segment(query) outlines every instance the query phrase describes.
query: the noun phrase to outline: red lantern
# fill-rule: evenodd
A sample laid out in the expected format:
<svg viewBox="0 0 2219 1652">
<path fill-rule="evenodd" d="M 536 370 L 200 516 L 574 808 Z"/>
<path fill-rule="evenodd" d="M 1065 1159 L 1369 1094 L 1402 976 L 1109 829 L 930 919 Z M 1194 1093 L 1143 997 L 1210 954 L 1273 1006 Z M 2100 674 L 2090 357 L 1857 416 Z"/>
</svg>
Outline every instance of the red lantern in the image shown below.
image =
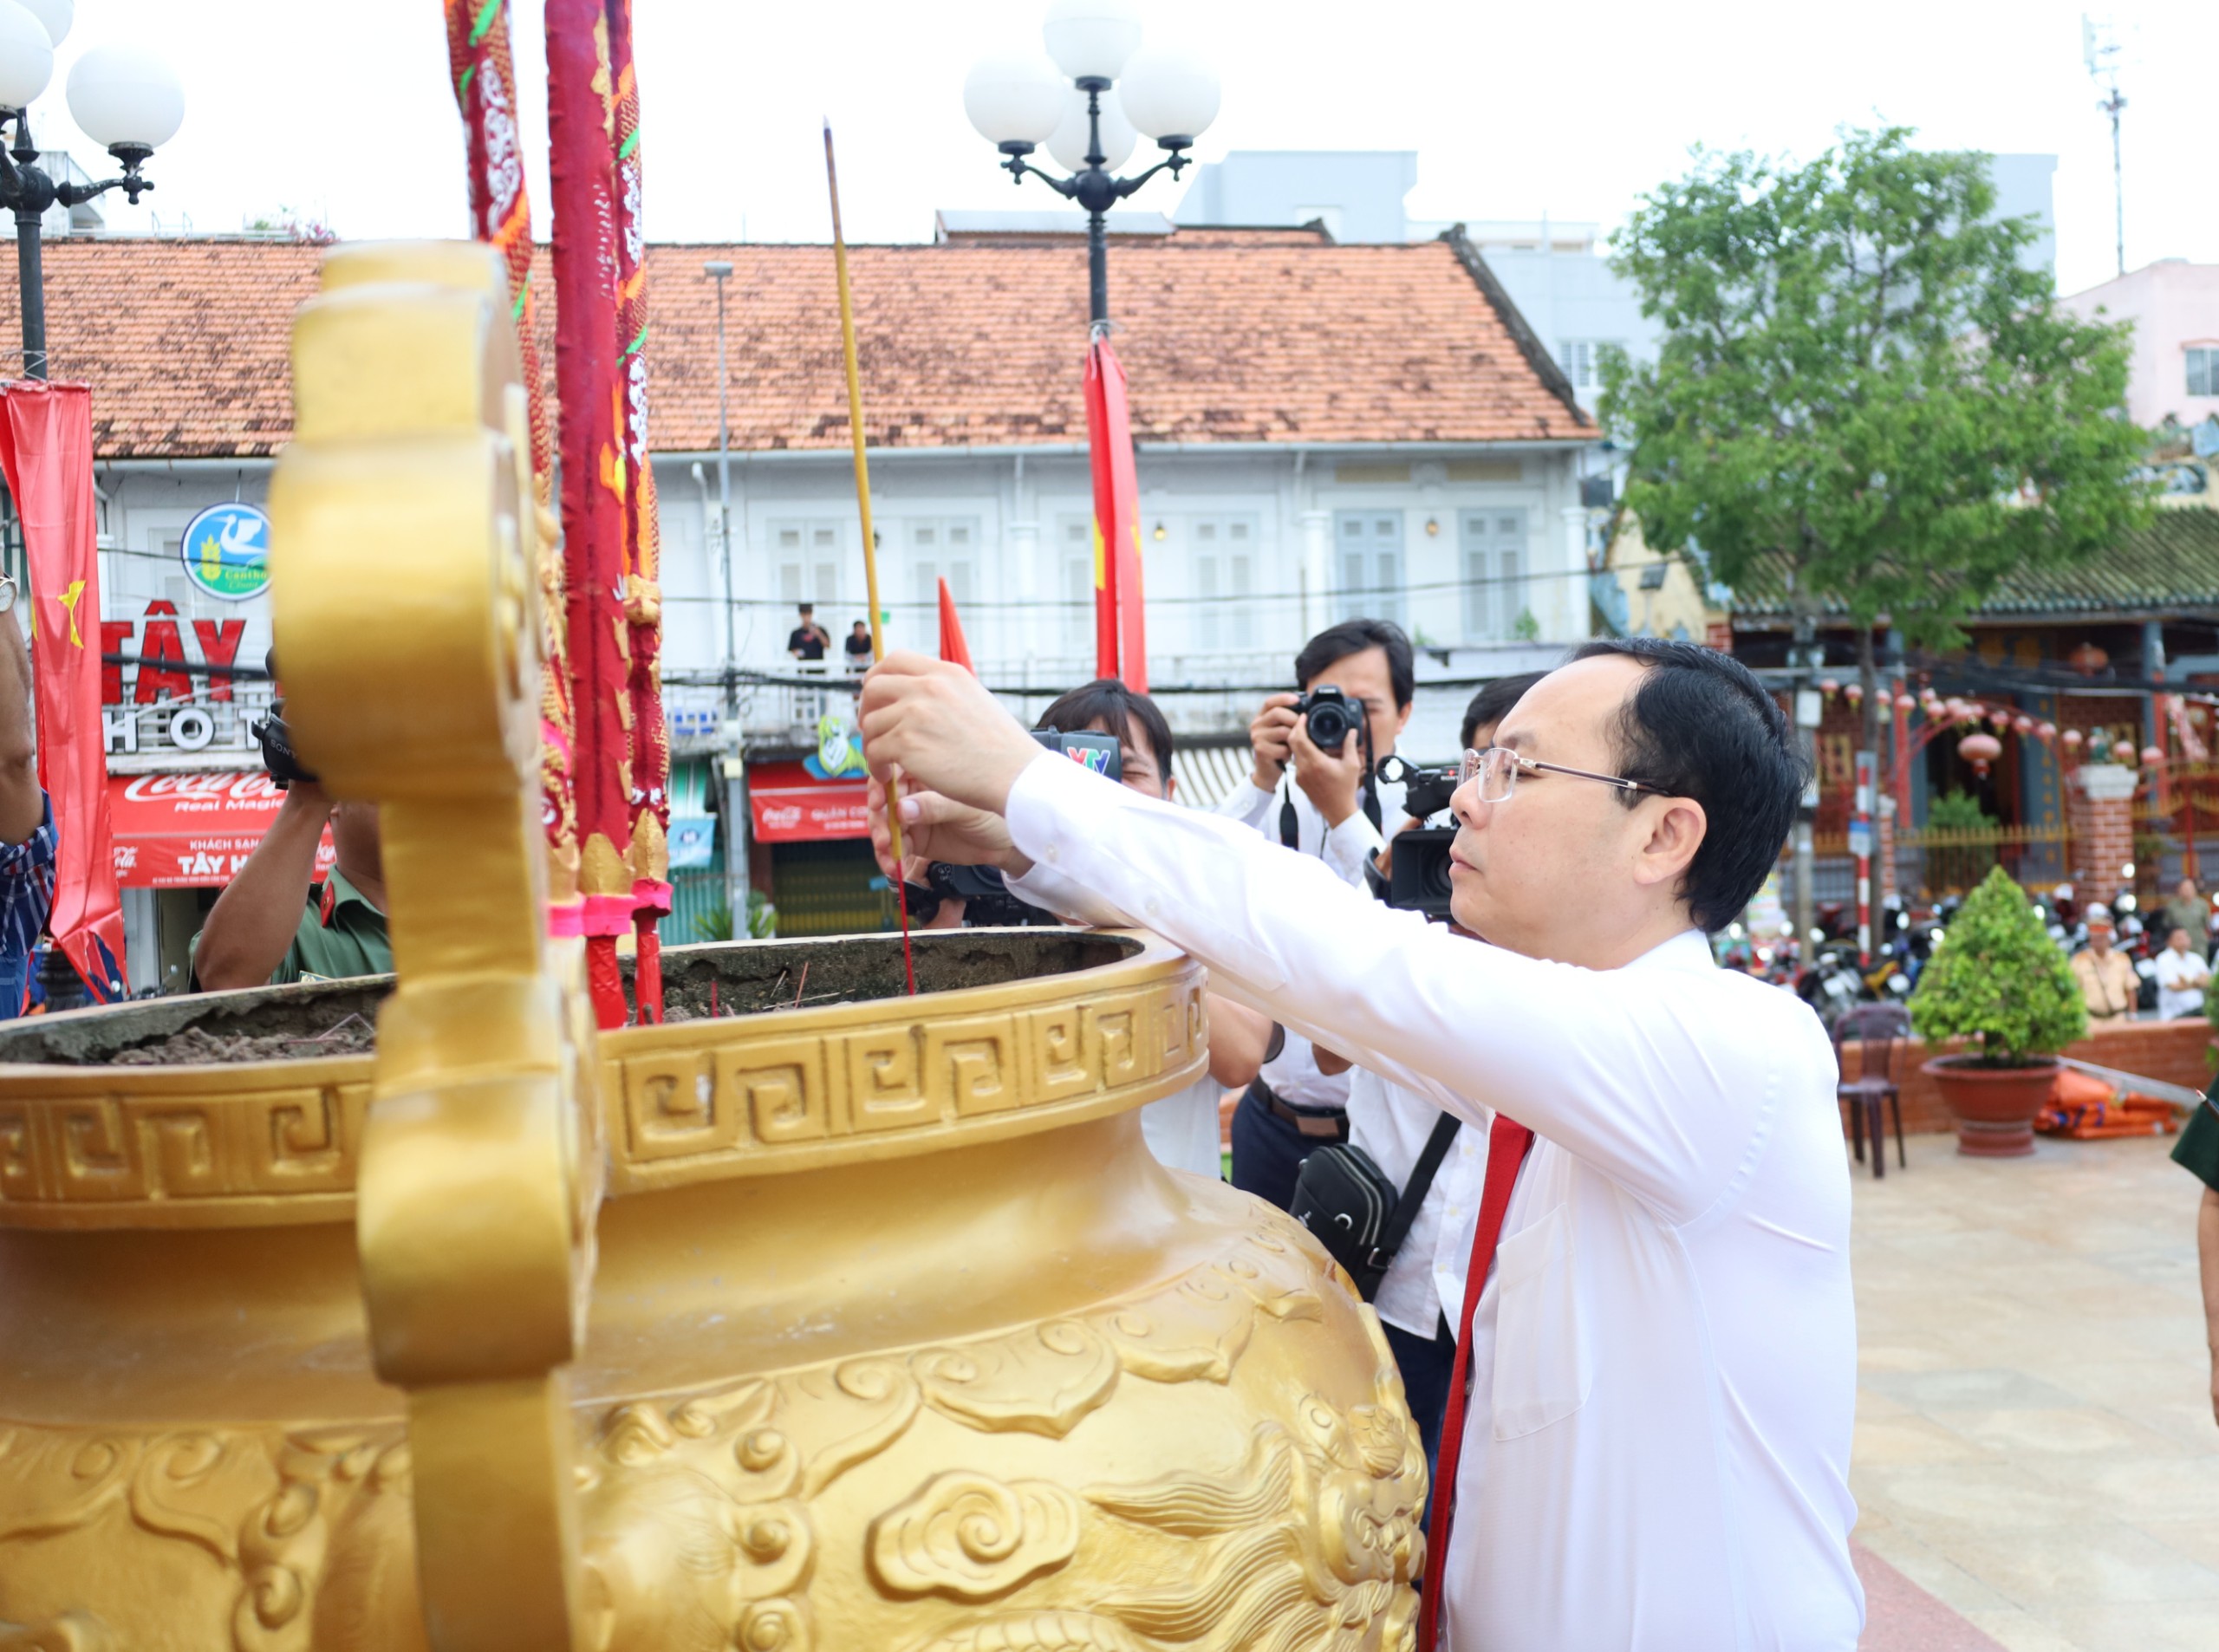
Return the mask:
<svg viewBox="0 0 2219 1652">
<path fill-rule="evenodd" d="M 2076 749 L 2083 744 L 2084 737 L 2082 732 L 2077 729 L 2067 729 L 2062 732 L 2061 738 L 2064 745 L 2068 750 Z"/>
<path fill-rule="evenodd" d="M 1987 777 L 1989 764 L 2000 757 L 2002 751 L 2001 742 L 1992 734 L 1976 732 L 1964 738 L 1957 745 L 1958 755 L 1972 764 L 1977 774 L 1983 777 Z"/>
<path fill-rule="evenodd" d="M 2035 725 L 2034 721 L 2030 716 L 2021 713 L 2012 719 L 2012 726 L 2016 734 L 2024 738 L 2033 733 Z"/>
<path fill-rule="evenodd" d="M 2142 749 L 2139 757 L 2144 766 L 2154 768 L 2161 765 L 2164 763 L 2164 752 L 2158 747 L 2153 745 Z"/>
<path fill-rule="evenodd" d="M 1908 713 L 1915 708 L 1916 703 L 1909 693 L 1897 693 L 1894 698 L 1895 709 L 1900 712 Z"/>
<path fill-rule="evenodd" d="M 2085 641 L 2066 657 L 2066 662 L 2084 676 L 2092 677 L 2107 667 L 2109 657 L 2106 651 L 2091 643 Z"/>
<path fill-rule="evenodd" d="M 2053 723 L 2044 721 L 2035 725 L 2034 732 L 2036 738 L 2046 746 L 2052 745 L 2057 738 L 2058 732 Z M 2068 741 L 2068 745 L 2078 742 Z"/>
<path fill-rule="evenodd" d="M 1851 683 L 1847 686 L 1844 692 L 1848 703 L 1853 706 L 1860 704 L 1864 695 L 1864 692 L 1861 683 Z"/>
<path fill-rule="evenodd" d="M 1819 686 L 1823 695 L 1830 699 L 1840 691 L 1840 685 L 1836 679 L 1827 678 L 1821 680 Z"/>
<path fill-rule="evenodd" d="M 1999 733 L 2010 727 L 2013 724 L 2014 715 L 2008 708 L 1998 707 L 1988 712 L 1988 720 Z"/>
<path fill-rule="evenodd" d="M 2131 765 L 2136 761 L 2138 755 L 2137 749 L 2131 740 L 2122 738 L 2114 742 L 2111 749 L 2112 759 L 2119 764 Z"/>
</svg>

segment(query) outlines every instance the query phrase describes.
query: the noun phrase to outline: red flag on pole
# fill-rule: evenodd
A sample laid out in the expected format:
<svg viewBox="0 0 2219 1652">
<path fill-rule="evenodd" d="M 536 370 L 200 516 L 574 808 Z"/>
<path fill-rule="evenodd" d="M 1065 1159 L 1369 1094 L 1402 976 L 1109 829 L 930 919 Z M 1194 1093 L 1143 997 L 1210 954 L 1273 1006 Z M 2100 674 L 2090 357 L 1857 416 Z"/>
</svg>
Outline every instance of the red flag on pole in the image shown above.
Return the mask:
<svg viewBox="0 0 2219 1652">
<path fill-rule="evenodd" d="M 1136 478 L 1124 371 L 1106 336 L 1097 336 L 1089 347 L 1085 385 L 1094 496 L 1097 676 L 1120 679 L 1136 692 L 1146 693 L 1148 686 Z"/>
<path fill-rule="evenodd" d="M 589 980 L 600 1026 L 622 1025 L 628 1016 L 615 954 L 615 938 L 633 929 L 635 879 L 630 864 L 628 634 L 624 609 L 627 472 L 621 426 L 623 392 L 619 367 L 616 224 L 610 67 L 603 0 L 549 0 L 545 13 L 561 483 L 575 742 L 573 768 Z"/>
<path fill-rule="evenodd" d="M 625 473 L 624 610 L 628 638 L 630 861 L 636 951 L 634 998 L 641 1024 L 660 1024 L 664 1018 L 658 921 L 673 908 L 667 847 L 669 753 L 667 725 L 660 692 L 660 611 L 659 530 L 654 470 L 648 458 L 647 341 L 648 335 L 638 94 L 632 38 L 632 0 L 605 0 L 613 91 L 618 296 L 618 345 L 624 391 L 621 416 Z"/>
<path fill-rule="evenodd" d="M 580 935 L 582 909 L 577 886 L 579 858 L 571 767 L 574 738 L 566 636 L 565 572 L 552 513 L 551 483 L 555 472 L 553 419 L 544 392 L 531 272 L 534 253 L 530 205 L 518 154 L 516 82 L 511 44 L 509 0 L 446 0 L 451 68 L 465 132 L 472 237 L 492 245 L 503 257 L 528 404 L 534 485 L 534 518 L 525 536 L 541 590 L 541 628 L 546 665 L 542 675 L 542 790 L 549 859 L 550 933 Z"/>
<path fill-rule="evenodd" d="M 96 557 L 89 387 L 20 380 L 5 387 L 5 420 L 0 420 L 0 464 L 23 526 L 32 605 L 39 778 L 53 805 L 57 839 L 55 893 L 49 929 L 99 1003 L 124 997 L 124 933 L 114 870 L 101 712 L 99 569 Z"/>
<path fill-rule="evenodd" d="M 967 670 L 976 673 L 955 605 L 946 578 L 938 579 L 938 595 L 940 632 L 940 658 L 944 661 L 959 664 Z"/>
</svg>

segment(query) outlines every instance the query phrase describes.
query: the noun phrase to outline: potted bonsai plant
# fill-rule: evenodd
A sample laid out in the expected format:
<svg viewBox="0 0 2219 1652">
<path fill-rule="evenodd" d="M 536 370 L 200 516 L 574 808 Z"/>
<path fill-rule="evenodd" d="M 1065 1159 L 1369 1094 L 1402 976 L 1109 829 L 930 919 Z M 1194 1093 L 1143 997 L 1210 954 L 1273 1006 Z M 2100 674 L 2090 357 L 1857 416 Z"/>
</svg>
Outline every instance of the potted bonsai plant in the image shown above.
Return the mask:
<svg viewBox="0 0 2219 1652">
<path fill-rule="evenodd" d="M 1975 1156 L 2020 1156 L 2034 1152 L 2032 1123 L 2049 1100 L 2057 1070 L 2056 1054 L 2086 1032 L 2085 1002 L 2066 958 L 2024 893 L 1999 866 L 1968 896 L 1940 947 L 1924 967 L 1910 1004 L 1914 1029 L 1930 1046 L 1951 1039 L 1978 1037 L 1977 1049 L 1929 1060 L 1921 1070 L 1934 1078 L 1957 1124 L 1960 1153 Z"/>
</svg>

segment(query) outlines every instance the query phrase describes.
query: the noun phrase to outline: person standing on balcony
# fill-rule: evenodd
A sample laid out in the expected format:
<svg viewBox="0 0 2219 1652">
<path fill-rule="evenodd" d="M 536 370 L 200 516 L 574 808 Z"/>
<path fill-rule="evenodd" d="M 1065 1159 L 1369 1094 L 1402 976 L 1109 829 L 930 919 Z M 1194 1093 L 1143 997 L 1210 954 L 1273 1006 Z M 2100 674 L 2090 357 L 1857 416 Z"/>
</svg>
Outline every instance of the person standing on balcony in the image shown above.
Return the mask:
<svg viewBox="0 0 2219 1652">
<path fill-rule="evenodd" d="M 872 661 L 872 644 L 867 622 L 859 619 L 854 622 L 849 634 L 843 642 L 849 672 L 858 674 L 868 669 Z"/>
<path fill-rule="evenodd" d="M 812 603 L 804 602 L 798 604 L 798 621 L 786 641 L 790 656 L 805 662 L 823 662 L 832 639 L 824 628 L 814 620 Z"/>
<path fill-rule="evenodd" d="M 2137 1007 L 2140 983 L 2130 959 L 2114 948 L 2115 928 L 2110 910 L 2100 903 L 2090 907 L 2087 921 L 2088 946 L 2070 959 L 2072 970 L 2081 988 L 2091 1022 L 2119 1024 L 2131 1020 Z"/>
</svg>

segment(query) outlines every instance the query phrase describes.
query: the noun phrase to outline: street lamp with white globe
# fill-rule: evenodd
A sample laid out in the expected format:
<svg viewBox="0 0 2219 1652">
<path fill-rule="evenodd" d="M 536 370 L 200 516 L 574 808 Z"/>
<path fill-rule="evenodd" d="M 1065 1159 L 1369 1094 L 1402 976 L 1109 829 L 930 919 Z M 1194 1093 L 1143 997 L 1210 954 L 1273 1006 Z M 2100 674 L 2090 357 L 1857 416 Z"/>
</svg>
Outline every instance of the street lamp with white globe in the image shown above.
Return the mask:
<svg viewBox="0 0 2219 1652">
<path fill-rule="evenodd" d="M 1046 55 L 1018 53 L 982 60 L 966 77 L 963 102 L 973 127 L 1006 157 L 1003 164 L 1018 184 L 1031 174 L 1088 213 L 1091 322 L 1097 328 L 1108 322 L 1105 214 L 1161 171 L 1176 177 L 1192 159 L 1188 152 L 1219 113 L 1220 87 L 1214 71 L 1182 50 L 1143 46 L 1137 11 L 1129 0 L 1051 0 L 1043 30 Z M 1166 158 L 1129 178 L 1113 177 L 1143 135 L 1154 140 Z M 1031 164 L 1027 158 L 1042 146 L 1070 175 L 1059 178 Z"/>
<path fill-rule="evenodd" d="M 56 184 L 41 166 L 30 134 L 29 107 L 49 86 L 55 52 L 74 22 L 74 0 L 0 0 L 0 128 L 11 120 L 16 127 L 12 153 L 0 152 L 0 203 L 16 214 L 26 376 L 44 379 L 48 374 L 41 249 L 42 215 L 56 203 L 74 207 L 120 187 L 133 205 L 153 185 L 140 171 L 156 149 L 176 134 L 184 116 L 184 93 L 177 76 L 158 55 L 130 44 L 99 46 L 81 55 L 68 75 L 65 95 L 77 127 L 121 163 L 121 176 L 98 182 Z"/>
</svg>

